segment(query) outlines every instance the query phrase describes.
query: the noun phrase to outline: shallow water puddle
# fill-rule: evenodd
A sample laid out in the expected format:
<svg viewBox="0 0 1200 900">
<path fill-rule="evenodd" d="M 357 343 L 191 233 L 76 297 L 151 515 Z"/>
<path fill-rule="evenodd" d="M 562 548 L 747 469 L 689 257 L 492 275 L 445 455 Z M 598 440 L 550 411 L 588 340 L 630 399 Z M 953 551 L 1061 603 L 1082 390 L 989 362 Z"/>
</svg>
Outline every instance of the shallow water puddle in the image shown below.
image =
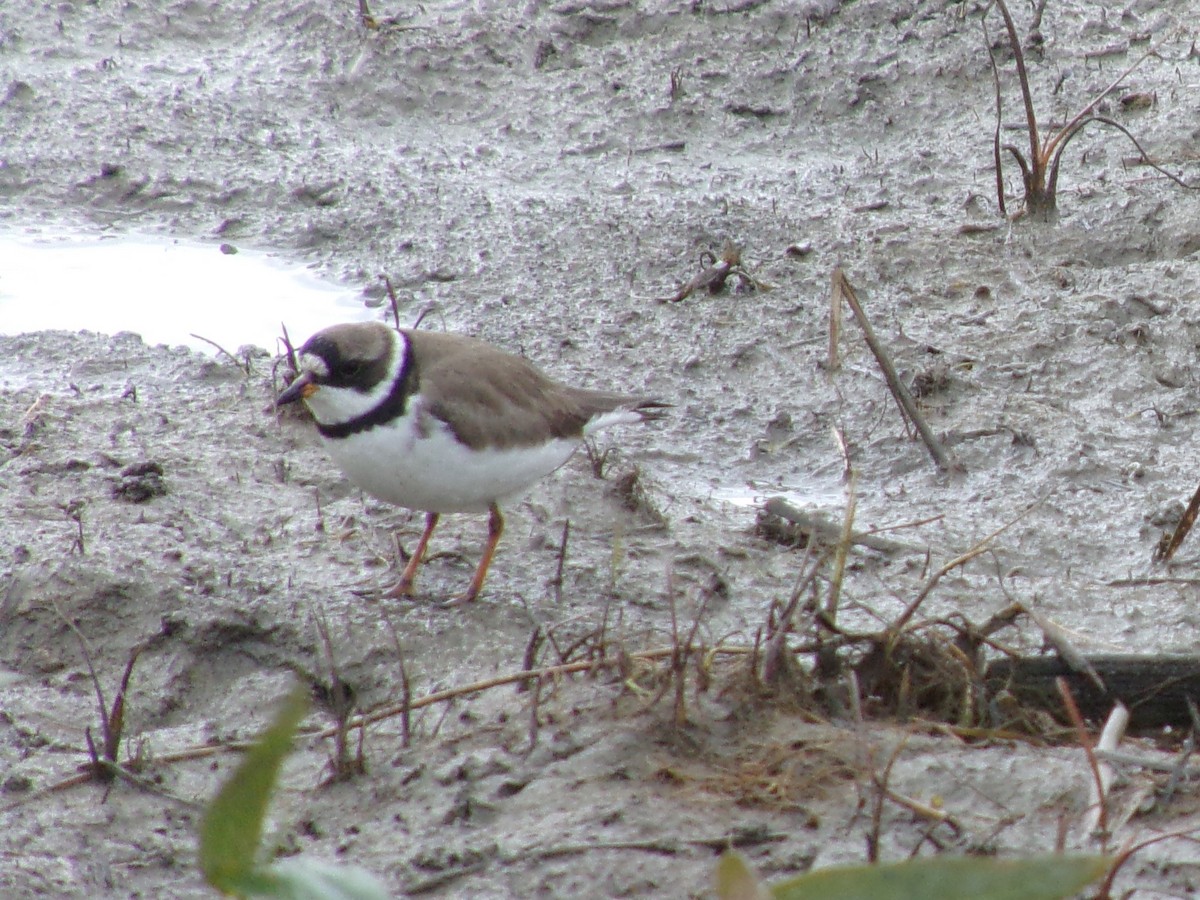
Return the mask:
<svg viewBox="0 0 1200 900">
<path fill-rule="evenodd" d="M 757 485 L 749 484 L 716 486 L 704 488 L 702 492 L 711 499 L 736 507 L 757 511 L 768 498 L 779 497 L 792 505 L 802 509 L 842 509 L 845 504 L 845 490 L 839 485 L 830 486 L 813 479 L 786 486 Z"/>
<path fill-rule="evenodd" d="M 203 337 L 232 352 L 249 343 L 275 351 L 282 321 L 296 344 L 330 323 L 373 318 L 358 292 L 322 280 L 301 264 L 287 262 L 258 251 L 223 252 L 220 246 L 139 235 L 109 236 L 0 232 L 0 335 L 54 329 L 108 333 L 137 332 L 148 344 L 184 345 L 208 352 L 216 351 Z"/>
</svg>

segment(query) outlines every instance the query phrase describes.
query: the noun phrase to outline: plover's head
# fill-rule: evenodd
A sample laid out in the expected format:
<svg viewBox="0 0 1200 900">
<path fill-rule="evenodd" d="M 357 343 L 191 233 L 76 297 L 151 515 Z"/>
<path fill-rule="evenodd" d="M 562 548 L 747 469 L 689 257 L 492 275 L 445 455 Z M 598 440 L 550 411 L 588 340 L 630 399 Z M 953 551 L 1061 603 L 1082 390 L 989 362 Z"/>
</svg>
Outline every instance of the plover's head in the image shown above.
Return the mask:
<svg viewBox="0 0 1200 900">
<path fill-rule="evenodd" d="M 277 397 L 277 406 L 303 399 L 321 425 L 335 425 L 360 418 L 371 413 L 387 400 L 403 368 L 405 343 L 397 332 L 380 322 L 340 324 L 324 329 L 311 337 L 297 353 L 299 369 L 296 379 Z"/>
</svg>

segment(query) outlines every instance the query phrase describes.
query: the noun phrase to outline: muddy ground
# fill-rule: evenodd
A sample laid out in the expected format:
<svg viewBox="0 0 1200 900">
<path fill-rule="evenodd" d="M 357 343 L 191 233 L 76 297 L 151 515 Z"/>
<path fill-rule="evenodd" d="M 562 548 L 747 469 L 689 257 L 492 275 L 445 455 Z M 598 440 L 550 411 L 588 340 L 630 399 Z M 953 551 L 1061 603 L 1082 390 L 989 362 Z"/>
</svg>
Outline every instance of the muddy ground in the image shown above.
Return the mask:
<svg viewBox="0 0 1200 900">
<path fill-rule="evenodd" d="M 428 326 L 474 334 L 522 352 L 564 380 L 654 394 L 675 404 L 664 422 L 607 433 L 602 480 L 582 454 L 515 506 L 484 596 L 465 610 L 436 607 L 470 579 L 485 523 L 450 516 L 412 604 L 366 598 L 419 531 L 420 519 L 364 498 L 341 478 L 302 422 L 274 418 L 271 358 L 234 364 L 121 336 L 49 333 L 0 338 L 0 760 L 0 890 L 7 896 L 206 896 L 194 862 L 197 809 L 238 759 L 227 752 L 178 761 L 172 754 L 253 737 L 295 677 L 328 684 L 330 660 L 368 710 L 400 699 L 402 662 L 415 696 L 521 670 L 534 627 L 553 636 L 536 657 L 543 665 L 600 628 L 609 655 L 670 646 L 673 616 L 707 645 L 752 646 L 771 604 L 792 594 L 804 553 L 758 537 L 749 500 L 778 493 L 839 523 L 846 507 L 845 459 L 853 467 L 859 528 L 896 527 L 897 553 L 853 553 L 842 589 L 842 624 L 866 630 L 896 618 L 936 569 L 1010 522 L 985 553 L 940 581 L 919 614 L 982 621 L 1015 598 L 1059 622 L 1087 649 L 1191 650 L 1197 624 L 1194 540 L 1169 571 L 1149 567 L 1161 529 L 1195 488 L 1200 198 L 1149 169 L 1117 130 L 1090 125 L 1065 152 L 1058 223 L 1002 218 L 994 190 L 992 76 L 978 2 L 423 3 L 373 9 L 390 27 L 364 29 L 353 2 L 97 2 L 0 5 L 0 223 L 23 233 L 76 229 L 162 234 L 288 253 L 381 301 L 380 274 L 393 279 L 405 320 L 435 303 Z M 895 754 L 890 787 L 953 814 L 958 830 L 885 802 L 878 829 L 882 859 L 936 851 L 1023 854 L 1055 845 L 1095 851 L 1084 825 L 1087 777 L 1077 749 L 1007 740 L 970 744 L 938 728 L 891 721 L 813 723 L 792 703 L 747 692 L 745 658 L 715 661 L 707 693 L 689 678 L 687 724 L 678 728 L 653 663 L 554 680 L 533 697 L 507 686 L 413 712 L 408 747 L 395 716 L 366 729 L 366 775 L 328 785 L 332 740 L 306 737 L 288 764 L 270 825 L 280 851 L 354 863 L 377 873 L 398 896 L 704 896 L 720 843 L 740 835 L 753 865 L 769 876 L 865 858 L 873 826 L 871 777 Z M 1193 5 L 1185 0 L 1111 5 L 1052 0 L 1029 47 L 1034 97 L 1044 124 L 1062 124 L 1150 48 L 1156 49 L 1101 106 L 1168 169 L 1196 184 L 1200 81 Z M 946 476 L 908 432 L 855 325 L 846 324 L 839 372 L 826 371 L 830 275 L 844 266 L 907 382 L 923 385 L 922 408 L 966 471 Z M 145 645 L 128 687 L 124 756 L 138 755 L 155 790 L 87 785 L 43 793 L 86 760 L 85 728 L 99 729 L 85 658 L 68 620 L 80 630 L 110 701 L 132 647 Z M 1136 769 L 1118 786 L 1119 842 L 1199 824 L 1193 785 L 1164 802 Z M 1140 897 L 1189 895 L 1200 883 L 1200 851 L 1178 839 L 1143 852 L 1121 877 Z M 735 241 L 759 286 L 659 304 L 697 272 L 699 254 Z M 1027 145 L 1009 52 L 1000 47 L 1007 142 Z M 1041 633 L 1027 625 L 1003 639 L 1035 652 Z M 1019 173 L 1006 166 L 1012 213 Z M 1024 35 L 1031 9 L 1013 4 Z"/>
</svg>

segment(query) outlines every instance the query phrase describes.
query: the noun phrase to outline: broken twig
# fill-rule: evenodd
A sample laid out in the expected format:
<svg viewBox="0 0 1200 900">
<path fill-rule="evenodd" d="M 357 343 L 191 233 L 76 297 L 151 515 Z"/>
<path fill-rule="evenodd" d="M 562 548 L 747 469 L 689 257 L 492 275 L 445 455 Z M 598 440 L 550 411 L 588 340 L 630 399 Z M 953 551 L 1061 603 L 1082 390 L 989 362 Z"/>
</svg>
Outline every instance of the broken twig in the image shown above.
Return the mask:
<svg viewBox="0 0 1200 900">
<path fill-rule="evenodd" d="M 851 309 L 863 333 L 864 337 L 886 378 L 888 385 L 902 412 L 914 425 L 938 467 L 944 471 L 962 472 L 965 468 L 945 450 L 921 415 L 909 391 L 903 384 L 883 345 L 878 339 L 851 285 L 841 268 L 836 268 L 833 274 L 834 303 L 838 303 L 838 298 L 844 299 Z"/>
<path fill-rule="evenodd" d="M 1169 539 L 1165 537 L 1156 548 L 1153 558 L 1155 562 L 1168 563 L 1194 525 L 1198 515 L 1200 515 L 1200 486 L 1198 486 L 1183 515 Z"/>
<path fill-rule="evenodd" d="M 670 296 L 657 298 L 658 303 L 674 303 L 682 301 L 698 291 L 706 288 L 710 294 L 718 293 L 723 289 L 728 278 L 732 275 L 738 276 L 744 285 L 748 285 L 757 290 L 765 290 L 766 286 L 750 275 L 741 263 L 741 249 L 727 239 L 723 245 L 719 257 L 706 250 L 700 259 L 707 264 L 700 272 Z"/>
</svg>

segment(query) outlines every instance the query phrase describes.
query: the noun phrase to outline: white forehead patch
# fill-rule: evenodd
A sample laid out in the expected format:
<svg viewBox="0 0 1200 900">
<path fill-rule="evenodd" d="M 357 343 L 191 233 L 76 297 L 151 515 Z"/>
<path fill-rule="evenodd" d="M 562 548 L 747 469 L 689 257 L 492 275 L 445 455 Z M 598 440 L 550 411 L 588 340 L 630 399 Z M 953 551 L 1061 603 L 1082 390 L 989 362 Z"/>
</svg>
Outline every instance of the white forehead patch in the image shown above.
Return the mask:
<svg viewBox="0 0 1200 900">
<path fill-rule="evenodd" d="M 329 376 L 329 370 L 327 365 L 322 358 L 314 354 L 306 353 L 301 353 L 298 359 L 299 366 L 302 372 L 308 372 L 319 378 L 325 378 Z"/>
<path fill-rule="evenodd" d="M 388 341 L 386 375 L 365 391 L 356 387 L 332 387 L 326 381 L 332 374 L 326 361 L 313 353 L 302 353 L 298 361 L 302 370 L 309 372 L 322 387 L 304 399 L 318 422 L 324 425 L 336 425 L 343 424 L 368 415 L 380 405 L 386 403 L 398 379 L 408 352 L 408 341 L 397 334 L 397 338 Z"/>
</svg>

